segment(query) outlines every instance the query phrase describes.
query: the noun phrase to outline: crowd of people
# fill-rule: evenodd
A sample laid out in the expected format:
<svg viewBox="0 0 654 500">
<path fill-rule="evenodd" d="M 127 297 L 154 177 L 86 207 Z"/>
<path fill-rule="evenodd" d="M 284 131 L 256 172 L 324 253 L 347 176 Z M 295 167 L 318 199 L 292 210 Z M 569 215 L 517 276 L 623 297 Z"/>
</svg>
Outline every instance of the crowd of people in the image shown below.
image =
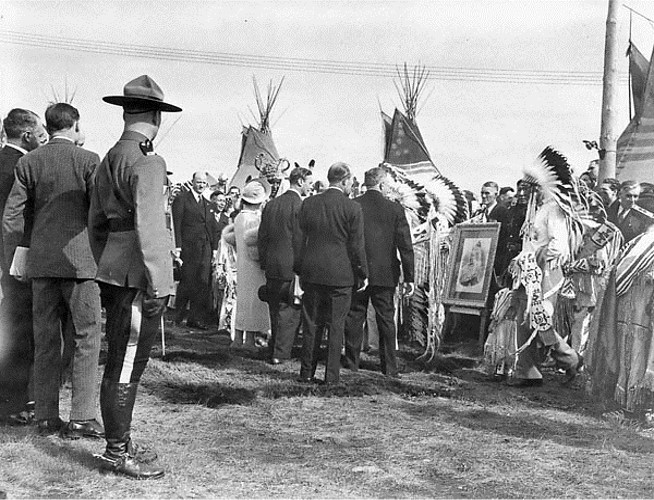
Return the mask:
<svg viewBox="0 0 654 500">
<path fill-rule="evenodd" d="M 339 384 L 341 369 L 359 370 L 365 330 L 377 332 L 381 371 L 390 378 L 401 377 L 397 356 L 398 297 L 411 298 L 416 289 L 415 239 L 418 232 L 408 206 L 389 194 L 397 177 L 394 167 L 384 164 L 367 170 L 361 186 L 346 163 L 336 162 L 327 171 L 327 184 L 313 178 L 313 169 L 297 166 L 288 174 L 288 189 L 271 198 L 271 185 L 264 179 L 252 179 L 243 186 L 209 186 L 206 172 L 195 172 L 187 188 L 171 186 L 165 161 L 152 150 L 163 112 L 178 112 L 182 109 L 166 102 L 161 88 L 145 74 L 126 84 L 122 95 L 106 96 L 103 101 L 123 108 L 124 132 L 103 159 L 84 149 L 79 110 L 67 103 L 53 103 L 45 112 L 45 128 L 36 112 L 15 108 L 3 120 L 5 143 L 0 152 L 0 208 L 3 212 L 0 252 L 0 324 L 4 340 L 0 369 L 0 382 L 15 404 L 3 418 L 11 425 L 35 425 L 40 435 L 58 434 L 65 439 L 106 439 L 106 449 L 97 456 L 101 467 L 134 478 L 162 478 L 155 451 L 133 441 L 130 430 L 137 389 L 167 306 L 174 307 L 174 321 L 191 329 L 219 328 L 230 332 L 233 346 L 253 348 L 265 338 L 271 365 L 288 362 L 299 331 L 302 341 L 298 382 L 305 384 Z M 465 193 L 469 223 L 498 223 L 497 251 L 491 263 L 481 242 L 471 248 L 461 266 L 465 286 L 481 286 L 488 266 L 492 266 L 488 307 L 493 309 L 483 359 L 492 379 L 525 388 L 543 385 L 542 366 L 549 361 L 565 373 L 564 384 L 571 384 L 587 365 L 589 394 L 616 402 L 620 416 L 645 422 L 654 401 L 652 304 L 654 292 L 654 185 L 606 178 L 599 184 L 595 162 L 577 178 L 561 153 L 547 147 L 514 188 L 487 181 L 480 188 L 481 202 L 470 192 Z M 60 419 L 59 390 L 63 363 L 62 344 L 69 346 L 72 370 L 72 403 L 68 423 Z M 96 383 L 102 332 L 102 307 L 105 311 L 108 355 L 101 383 Z M 437 217 L 447 204 L 426 188 L 430 217 Z M 324 380 L 316 379 L 321 342 L 328 343 Z M 96 416 L 98 393 L 103 423 Z"/>
<path fill-rule="evenodd" d="M 370 300 L 377 313 L 383 372 L 397 378 L 393 292 L 403 271 L 405 284 L 412 280 L 413 256 L 409 227 L 402 208 L 381 195 L 386 172 L 378 167 L 366 173 L 367 192 L 357 202 L 350 198 L 355 179 L 347 163 L 335 163 L 327 173 L 328 187 L 314 184 L 310 168 L 297 167 L 289 173 L 290 189 L 269 201 L 270 186 L 258 179 L 241 188 L 217 189 L 207 196 L 207 173 L 195 172 L 189 189 L 173 189 L 164 159 L 153 151 L 152 142 L 158 133 L 162 112 L 178 112 L 182 109 L 166 102 L 161 88 L 145 74 L 126 84 L 122 95 L 106 96 L 103 101 L 123 108 L 124 132 L 103 160 L 83 147 L 84 139 L 78 110 L 69 103 L 54 103 L 45 110 L 45 129 L 37 113 L 16 107 L 3 120 L 5 143 L 0 153 L 2 223 L 2 301 L 0 311 L 3 339 L 0 380 L 14 405 L 2 418 L 11 425 L 34 425 L 40 435 L 58 434 L 65 439 L 106 439 L 105 452 L 97 455 L 101 467 L 133 478 L 160 478 L 164 473 L 153 450 L 133 442 L 130 424 L 138 387 L 155 338 L 163 324 L 163 312 L 174 295 L 175 321 L 190 328 L 203 328 L 221 321 L 233 331 L 233 345 L 254 345 L 256 335 L 269 336 L 270 362 L 276 365 L 290 359 L 292 345 L 301 320 L 303 324 L 302 366 L 298 380 L 314 385 L 320 345 L 326 332 L 329 349 L 324 384 L 338 384 L 345 330 L 356 331 L 348 338 L 350 369 L 358 369 L 363 313 Z M 66 347 L 71 351 L 72 400 L 69 421 L 60 418 L 59 394 Z M 105 311 L 108 354 L 101 383 L 96 383 L 102 334 L 102 307 Z M 98 391 L 102 424 L 96 413 Z"/>
</svg>

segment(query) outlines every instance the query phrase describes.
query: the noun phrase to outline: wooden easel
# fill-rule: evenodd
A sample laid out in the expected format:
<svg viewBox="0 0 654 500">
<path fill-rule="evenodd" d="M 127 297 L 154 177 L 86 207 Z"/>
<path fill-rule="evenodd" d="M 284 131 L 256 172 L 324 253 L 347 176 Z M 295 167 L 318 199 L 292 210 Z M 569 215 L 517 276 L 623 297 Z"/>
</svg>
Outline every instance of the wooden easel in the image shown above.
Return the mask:
<svg viewBox="0 0 654 500">
<path fill-rule="evenodd" d="M 458 224 L 454 227 L 453 244 L 449 259 L 447 279 L 445 287 L 445 293 L 441 303 L 447 308 L 446 312 L 480 317 L 478 339 L 479 345 L 483 348 L 488 320 L 489 319 L 492 302 L 489 298 L 491 287 L 495 280 L 493 267 L 499 235 L 500 222 L 487 222 L 485 223 L 466 223 Z M 491 238 L 490 247 L 487 251 L 486 269 L 484 273 L 483 292 L 467 292 L 463 290 L 454 291 L 454 285 L 457 281 L 461 268 L 460 264 L 463 257 L 464 237 L 466 233 L 465 239 L 472 238 Z M 456 327 L 456 323 L 448 328 L 448 334 Z M 481 246 L 481 240 L 476 244 Z"/>
<path fill-rule="evenodd" d="M 486 327 L 489 316 L 489 312 L 487 308 L 476 308 L 457 306 L 449 306 L 447 309 L 447 313 L 452 313 L 476 316 L 480 317 L 478 340 L 480 347 L 484 347 L 485 339 Z M 456 326 L 455 322 L 451 329 L 453 330 Z"/>
</svg>

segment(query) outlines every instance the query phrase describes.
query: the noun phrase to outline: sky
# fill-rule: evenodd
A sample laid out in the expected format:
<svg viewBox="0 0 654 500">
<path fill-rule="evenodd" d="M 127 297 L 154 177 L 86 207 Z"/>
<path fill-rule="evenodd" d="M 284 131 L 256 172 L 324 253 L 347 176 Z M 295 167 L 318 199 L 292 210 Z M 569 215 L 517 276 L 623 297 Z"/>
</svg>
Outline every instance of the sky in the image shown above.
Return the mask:
<svg viewBox="0 0 654 500">
<path fill-rule="evenodd" d="M 233 176 L 239 158 L 242 125 L 256 124 L 253 74 L 262 87 L 285 78 L 272 118 L 273 137 L 280 155 L 302 165 L 316 159 L 316 178 L 325 178 L 328 165 L 341 160 L 351 165 L 358 178 L 382 160 L 382 126 L 379 106 L 388 114 L 401 105 L 392 79 L 392 68 L 403 63 L 432 67 L 416 120 L 437 169 L 463 188 L 478 193 L 483 182 L 493 179 L 501 185 L 513 185 L 521 175 L 522 166 L 533 161 L 544 147 L 551 144 L 567 156 L 579 174 L 597 154 L 584 148 L 583 140 L 598 140 L 600 132 L 604 43 L 608 0 L 563 0 L 337 1 L 75 1 L 0 1 L 0 115 L 15 107 L 31 108 L 42 116 L 54 93 L 76 92 L 73 103 L 79 110 L 88 148 L 103 156 L 122 132 L 121 109 L 102 102 L 103 95 L 121 95 L 125 82 L 147 73 L 162 87 L 167 101 L 183 108 L 183 113 L 166 115 L 155 150 L 166 159 L 174 181 L 187 181 L 196 170 Z M 619 9 L 618 26 L 621 80 L 617 113 L 620 132 L 629 122 L 626 49 L 629 36 L 629 9 Z M 651 55 L 654 33 L 651 23 L 639 17 L 632 17 L 632 39 L 647 58 Z M 176 60 L 136 56 L 120 46 L 180 50 L 194 57 Z M 442 78 L 438 67 L 451 77 L 456 67 L 503 81 L 482 81 L 468 77 Z M 373 65 L 388 69 L 384 74 L 342 74 L 344 66 L 359 68 Z M 654 2 L 633 0 L 627 5 L 654 20 Z M 111 53 L 91 53 L 88 46 L 102 41 Z M 571 79 L 582 76 L 595 83 L 570 84 Z M 524 75 L 542 75 L 545 70 L 551 75 L 534 82 Z M 36 46 L 25 43 L 24 37 L 42 37 Z M 64 50 L 61 39 L 72 40 Z M 323 71 L 327 65 L 338 70 Z"/>
</svg>

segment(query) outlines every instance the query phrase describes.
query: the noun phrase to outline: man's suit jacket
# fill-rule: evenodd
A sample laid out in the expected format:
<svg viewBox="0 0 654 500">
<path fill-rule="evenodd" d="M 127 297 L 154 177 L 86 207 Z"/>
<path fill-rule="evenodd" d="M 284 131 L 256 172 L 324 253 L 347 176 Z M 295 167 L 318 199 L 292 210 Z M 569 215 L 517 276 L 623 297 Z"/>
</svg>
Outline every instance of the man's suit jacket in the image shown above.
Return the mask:
<svg viewBox="0 0 654 500">
<path fill-rule="evenodd" d="M 201 195 L 198 203 L 191 191 L 182 191 L 175 199 L 172 206 L 172 212 L 176 246 L 182 249 L 181 258 L 185 265 L 204 264 L 211 259 L 211 250 L 217 250 L 219 241 L 216 236 L 218 229 L 218 225 L 213 214 L 212 204 Z"/>
<path fill-rule="evenodd" d="M 145 152 L 140 145 L 146 143 L 147 138 L 140 133 L 128 131 L 123 133 L 120 139 L 109 151 L 98 168 L 95 177 L 95 187 L 89 214 L 89 233 L 94 256 L 98 264 L 97 281 L 116 286 L 139 289 L 154 297 L 164 297 L 173 294 L 172 252 L 173 248 L 172 233 L 167 223 L 166 208 L 169 194 L 166 163 L 160 156 Z"/>
<path fill-rule="evenodd" d="M 643 213 L 641 213 L 637 207 L 630 209 L 626 217 L 621 219 L 619 215 L 620 204 L 617 200 L 607 208 L 607 217 L 609 221 L 614 223 L 619 228 L 623 235 L 625 244 L 637 236 L 643 233 L 653 222 L 648 216 Z"/>
<path fill-rule="evenodd" d="M 94 279 L 97 269 L 90 247 L 87 225 L 90 197 L 94 172 L 100 161 L 97 154 L 76 146 L 73 142 L 63 138 L 54 138 L 49 143 L 34 150 L 19 159 L 15 171 L 15 181 L 5 207 L 3 225 L 5 255 L 12 255 L 16 247 L 27 240 L 30 248 L 27 263 L 28 277 Z M 25 222 L 33 209 L 33 223 L 31 233 Z"/>
<path fill-rule="evenodd" d="M 216 229 L 215 240 L 219 242 L 221 238 L 222 232 L 225 227 L 231 223 L 230 218 L 223 212 L 219 213 L 213 208 L 209 211 L 211 211 L 216 221 Z"/>
<path fill-rule="evenodd" d="M 269 201 L 263 210 L 258 235 L 258 246 L 260 267 L 265 271 L 266 278 L 287 281 L 293 280 L 294 275 L 293 268 L 295 255 L 299 253 L 301 244 L 298 216 L 302 202 L 300 194 L 292 190 L 288 190 L 280 196 Z"/>
<path fill-rule="evenodd" d="M 294 269 L 304 283 L 338 287 L 348 287 L 361 284 L 367 276 L 367 269 L 364 240 L 363 217 L 360 205 L 347 197 L 343 192 L 335 188 L 330 188 L 320 194 L 311 196 L 303 201 L 298 217 L 301 234 L 300 252 L 296 257 Z"/>
<path fill-rule="evenodd" d="M 10 192 L 13 186 L 15 176 L 14 172 L 17 161 L 25 154 L 20 151 L 8 146 L 6 146 L 0 150 L 0 214 L 4 213 L 4 209 Z M 2 235 L 2 231 L 0 231 L 0 268 L 3 274 L 8 273 L 13 255 L 10 255 L 8 259 L 5 259 L 4 245 Z"/>
<path fill-rule="evenodd" d="M 494 264 L 495 274 L 499 277 L 508 266 L 510 260 L 505 259 L 507 254 L 506 250 L 508 242 L 509 226 L 509 220 L 510 218 L 509 209 L 502 205 L 497 203 L 487 215 L 488 221 L 493 222 L 493 221 L 501 223 L 497 246 L 497 250 Z"/>
<path fill-rule="evenodd" d="M 414 282 L 414 255 L 409 226 L 402 206 L 385 198 L 382 193 L 376 190 L 369 190 L 354 200 L 361 205 L 363 215 L 366 259 L 368 268 L 368 277 L 370 286 L 394 287 L 398 284 L 400 274 L 400 259 L 404 282 Z M 401 259 L 397 257 L 398 251 Z"/>
</svg>

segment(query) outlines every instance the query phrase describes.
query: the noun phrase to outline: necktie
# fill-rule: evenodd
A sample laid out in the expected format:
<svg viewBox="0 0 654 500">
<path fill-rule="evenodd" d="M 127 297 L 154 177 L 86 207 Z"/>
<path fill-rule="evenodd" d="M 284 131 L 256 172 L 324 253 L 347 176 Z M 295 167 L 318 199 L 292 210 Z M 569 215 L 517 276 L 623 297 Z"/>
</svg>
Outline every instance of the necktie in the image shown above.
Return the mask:
<svg viewBox="0 0 654 500">
<path fill-rule="evenodd" d="M 624 222 L 628 214 L 629 210 L 623 210 L 619 218 L 619 222 L 622 223 Z"/>
</svg>

